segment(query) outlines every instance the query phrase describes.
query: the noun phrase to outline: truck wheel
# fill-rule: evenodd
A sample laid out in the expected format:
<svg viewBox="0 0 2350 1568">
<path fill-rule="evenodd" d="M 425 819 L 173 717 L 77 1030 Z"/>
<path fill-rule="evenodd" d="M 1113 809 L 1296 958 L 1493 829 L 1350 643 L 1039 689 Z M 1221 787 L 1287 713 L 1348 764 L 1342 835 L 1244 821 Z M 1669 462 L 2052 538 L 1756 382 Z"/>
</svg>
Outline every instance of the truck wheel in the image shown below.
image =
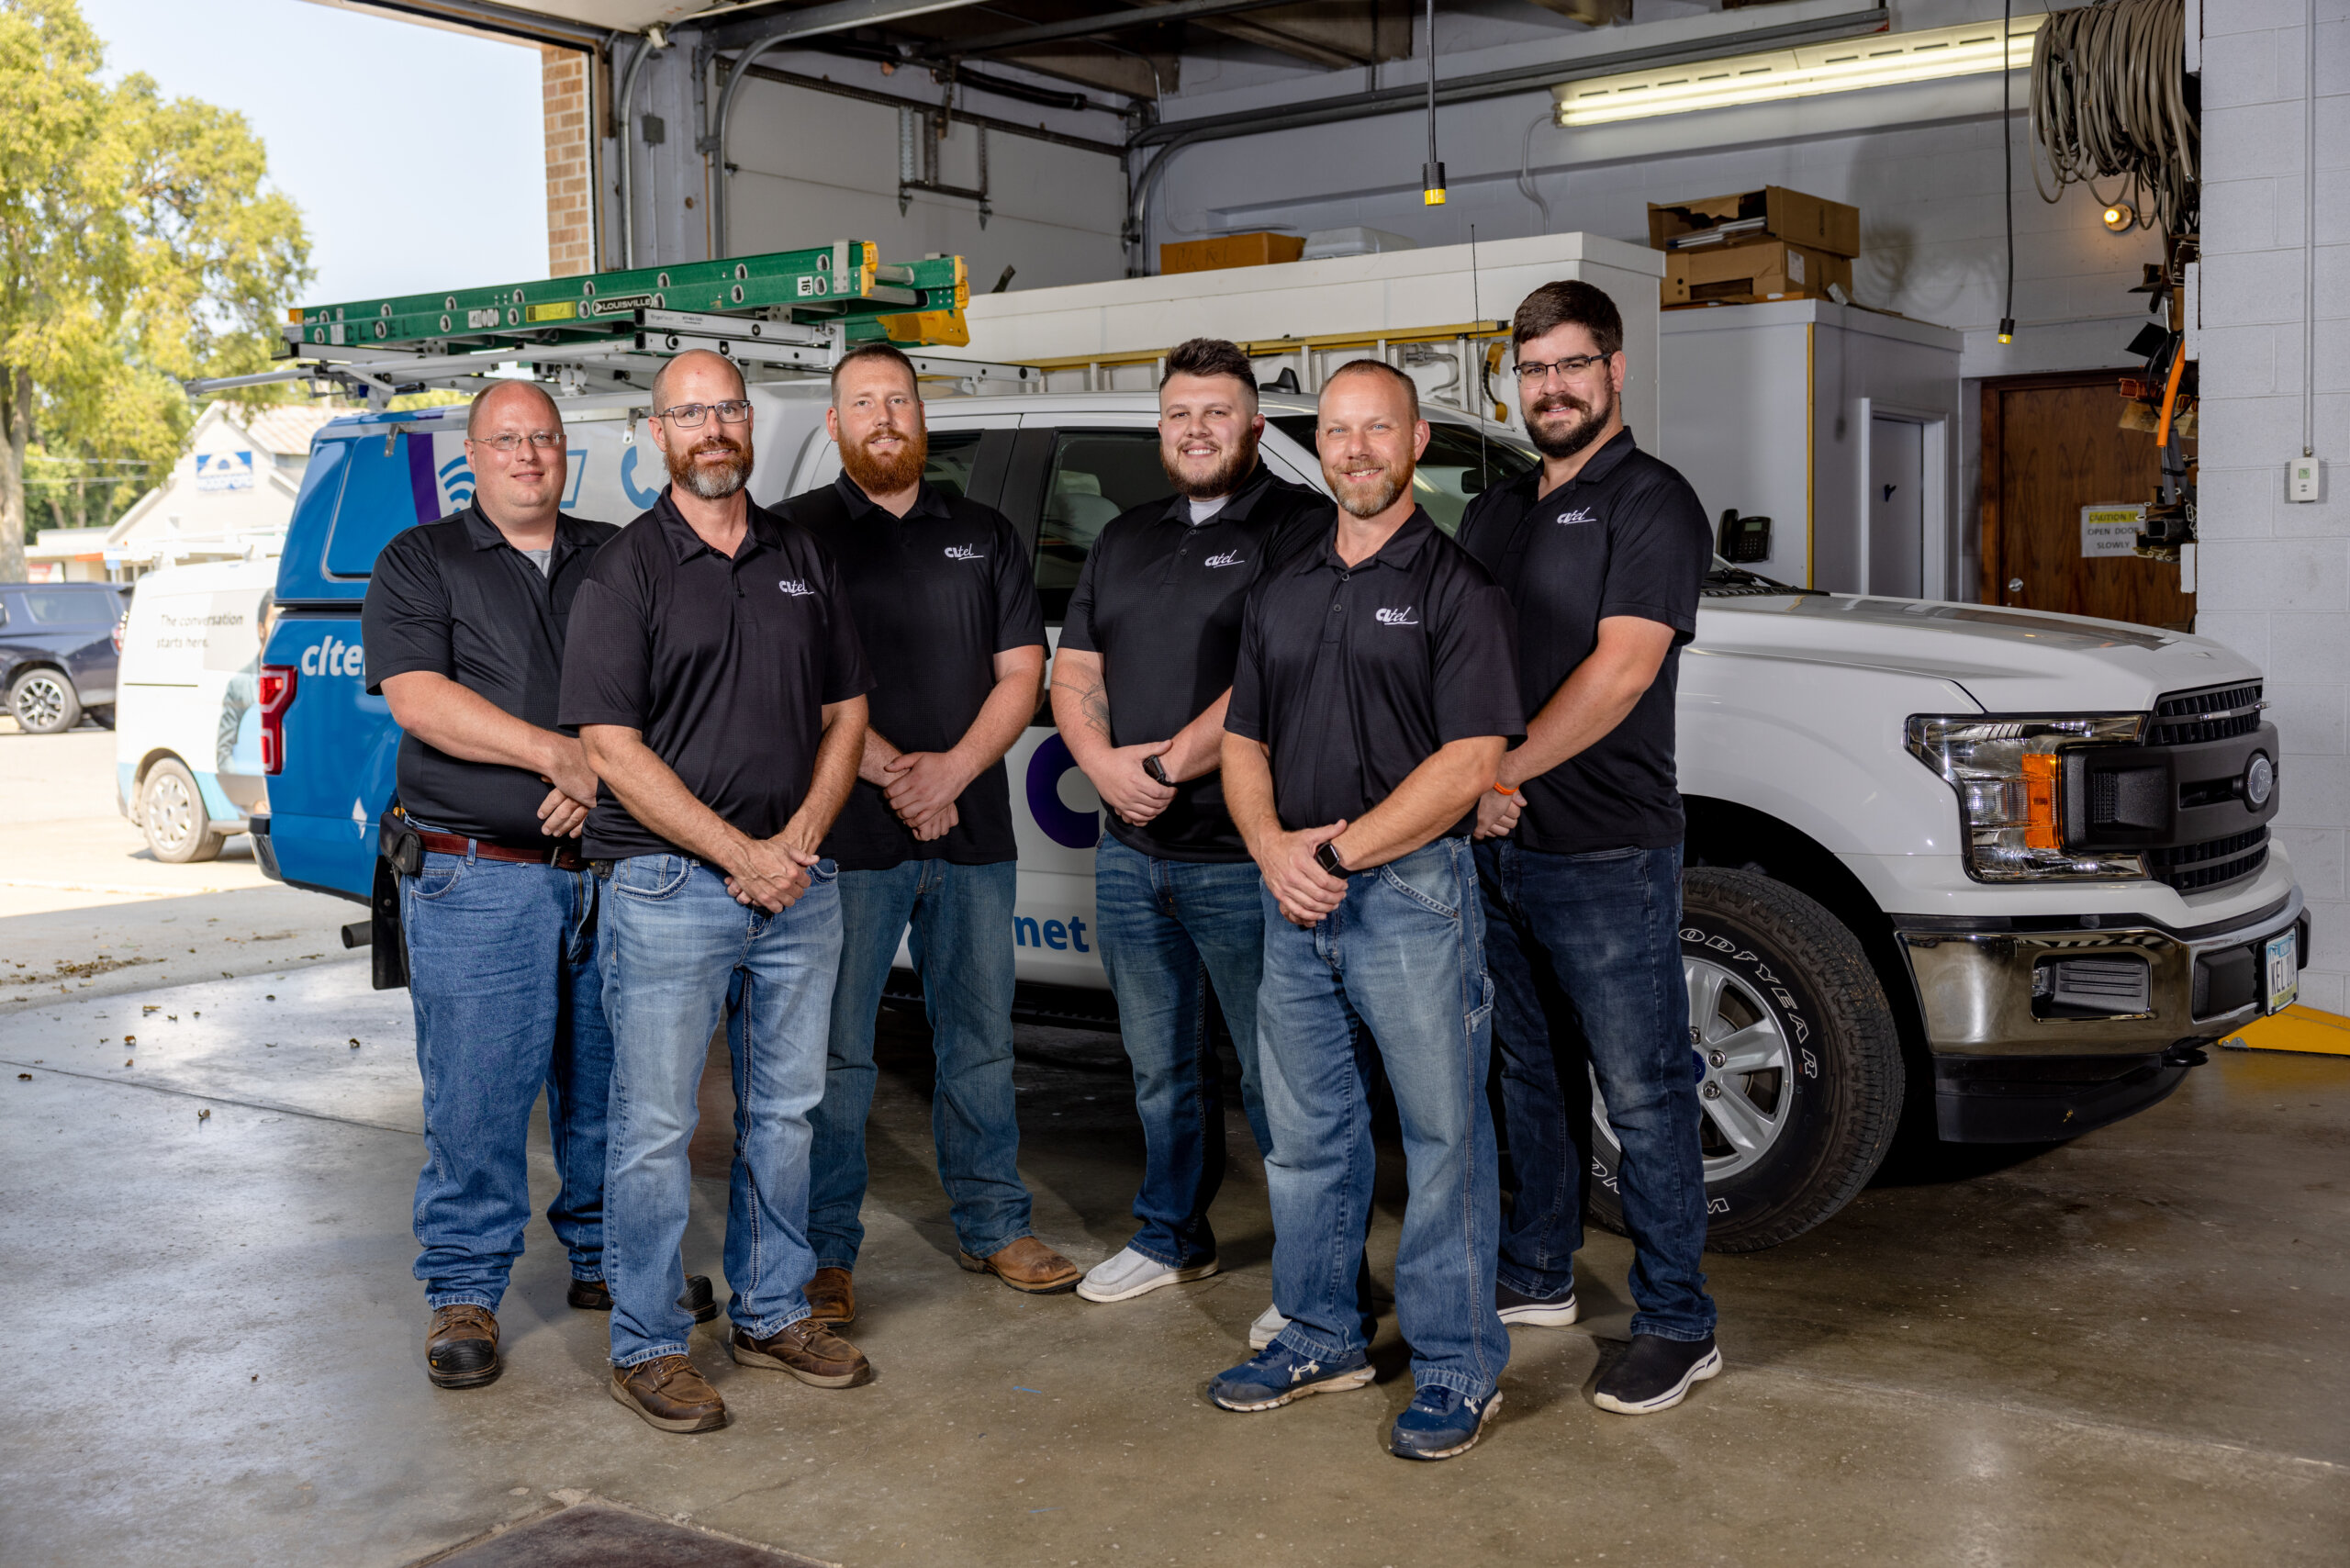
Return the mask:
<svg viewBox="0 0 2350 1568">
<path fill-rule="evenodd" d="M 158 860 L 176 864 L 211 861 L 220 855 L 227 835 L 214 829 L 193 776 L 178 759 L 166 757 L 152 766 L 141 786 L 140 821 L 150 846 Z"/>
<path fill-rule="evenodd" d="M 21 675 L 11 687 L 8 699 L 10 711 L 25 733 L 45 734 L 69 732 L 80 722 L 83 711 L 71 681 L 61 672 L 52 668 L 35 668 Z"/>
<path fill-rule="evenodd" d="M 84 714 L 98 727 L 110 731 L 116 726 L 116 710 L 113 704 L 88 707 Z"/>
<path fill-rule="evenodd" d="M 1727 1252 L 1755 1250 L 1787 1241 L 1826 1220 L 1859 1193 L 1886 1158 L 1903 1103 L 1905 1075 L 1889 1003 L 1855 936 L 1818 903 L 1786 885 L 1754 872 L 1700 867 L 1684 872 L 1681 943 L 1691 1006 L 1692 1070 L 1698 1080 L 1710 1249 Z M 1612 1231 L 1625 1229 L 1616 1171 L 1621 1157 L 1595 1084 L 1592 1217 Z"/>
</svg>

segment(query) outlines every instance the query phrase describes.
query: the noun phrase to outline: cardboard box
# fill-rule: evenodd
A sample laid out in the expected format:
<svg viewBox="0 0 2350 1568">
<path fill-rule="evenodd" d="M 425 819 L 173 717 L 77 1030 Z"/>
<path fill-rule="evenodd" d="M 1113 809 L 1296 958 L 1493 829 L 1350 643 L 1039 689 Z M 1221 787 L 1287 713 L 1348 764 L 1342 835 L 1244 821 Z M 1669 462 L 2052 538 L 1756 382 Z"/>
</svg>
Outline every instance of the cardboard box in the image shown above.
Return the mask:
<svg viewBox="0 0 2350 1568">
<path fill-rule="evenodd" d="M 1744 303 L 1787 297 L 1826 297 L 1830 284 L 1841 285 L 1849 298 L 1852 288 L 1852 259 L 1777 241 L 1758 243 L 1669 252 L 1661 301 L 1665 307 L 1715 301 Z"/>
<path fill-rule="evenodd" d="M 1673 237 L 1708 230 L 1725 223 L 1762 220 L 1759 226 L 1725 238 L 1727 244 L 1735 245 L 1779 239 L 1818 252 L 1851 259 L 1860 253 L 1858 208 L 1774 185 L 1763 189 L 1671 205 L 1650 204 L 1648 210 L 1651 248 L 1665 250 Z"/>
<path fill-rule="evenodd" d="M 1161 244 L 1161 274 L 1174 274 L 1292 262 L 1301 258 L 1306 241 L 1303 237 L 1266 232 L 1251 232 L 1198 241 Z"/>
</svg>

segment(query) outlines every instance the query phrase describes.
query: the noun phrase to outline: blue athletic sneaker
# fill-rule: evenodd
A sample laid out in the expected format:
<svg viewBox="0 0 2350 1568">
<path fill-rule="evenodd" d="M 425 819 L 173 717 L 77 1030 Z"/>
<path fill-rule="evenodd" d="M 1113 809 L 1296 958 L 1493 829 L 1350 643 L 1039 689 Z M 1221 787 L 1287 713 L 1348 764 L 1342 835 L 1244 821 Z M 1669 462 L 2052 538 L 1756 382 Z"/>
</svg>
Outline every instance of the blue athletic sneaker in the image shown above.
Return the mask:
<svg viewBox="0 0 2350 1568">
<path fill-rule="evenodd" d="M 1228 1410 L 1248 1413 L 1276 1408 L 1307 1394 L 1360 1388 L 1371 1382 L 1374 1374 L 1364 1353 L 1359 1350 L 1343 1360 L 1332 1361 L 1299 1354 L 1276 1342 L 1245 1363 L 1224 1372 L 1212 1380 L 1207 1392 L 1213 1402 Z"/>
<path fill-rule="evenodd" d="M 1417 1389 L 1411 1406 L 1395 1419 L 1391 1433 L 1391 1451 L 1399 1457 L 1425 1461 L 1444 1460 L 1466 1451 L 1477 1442 L 1484 1424 L 1491 1419 L 1503 1399 L 1498 1390 L 1482 1400 L 1470 1399 L 1443 1385 L 1427 1385 Z"/>
</svg>

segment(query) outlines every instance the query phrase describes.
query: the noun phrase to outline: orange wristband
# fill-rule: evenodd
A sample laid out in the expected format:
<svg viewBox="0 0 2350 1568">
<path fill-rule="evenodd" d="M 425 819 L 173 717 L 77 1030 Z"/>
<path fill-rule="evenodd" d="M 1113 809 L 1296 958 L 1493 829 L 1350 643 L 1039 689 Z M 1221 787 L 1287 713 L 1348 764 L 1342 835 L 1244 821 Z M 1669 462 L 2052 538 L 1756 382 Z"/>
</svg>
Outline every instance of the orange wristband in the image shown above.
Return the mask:
<svg viewBox="0 0 2350 1568">
<path fill-rule="evenodd" d="M 1515 796 L 1520 791 L 1516 788 L 1501 784 L 1497 781 L 1492 787 L 1494 791 L 1508 796 Z"/>
</svg>

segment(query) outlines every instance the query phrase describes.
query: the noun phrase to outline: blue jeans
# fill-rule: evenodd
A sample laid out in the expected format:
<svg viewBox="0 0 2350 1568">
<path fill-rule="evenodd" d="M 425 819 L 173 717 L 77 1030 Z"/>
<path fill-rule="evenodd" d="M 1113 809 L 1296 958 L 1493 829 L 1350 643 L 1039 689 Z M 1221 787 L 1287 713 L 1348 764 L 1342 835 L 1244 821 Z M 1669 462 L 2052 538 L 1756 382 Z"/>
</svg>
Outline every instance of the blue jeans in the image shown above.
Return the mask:
<svg viewBox="0 0 2350 1568">
<path fill-rule="evenodd" d="M 1549 1297 L 1571 1286 L 1593 1165 L 1591 1082 L 1595 1074 L 1621 1156 L 1617 1175 L 1627 1228 L 1635 1243 L 1632 1332 L 1692 1342 L 1711 1334 L 1717 1319 L 1700 1264 L 1707 1224 L 1696 1084 L 1689 1039 L 1688 1000 L 1679 944 L 1681 848 L 1629 849 L 1569 856 L 1535 852 L 1503 839 L 1477 846 L 1496 999 L 1494 1027 L 1510 1153 L 1519 1187 L 1500 1245 L 1500 1279 L 1523 1294 Z"/>
<path fill-rule="evenodd" d="M 865 1233 L 859 1215 L 869 1178 L 864 1134 L 875 1091 L 874 1039 L 878 1005 L 901 939 L 911 926 L 910 953 L 923 987 L 937 1063 L 932 1120 L 936 1163 L 960 1249 L 982 1260 L 1031 1233 L 1031 1199 L 1017 1169 L 1019 1134 L 1013 1074 L 1013 911 L 1017 868 L 1013 861 L 968 867 L 934 859 L 906 862 L 887 870 L 845 870 L 838 879 L 844 931 L 822 1103 L 813 1115 L 814 1150 L 809 1230 L 819 1267 L 854 1268 Z"/>
<path fill-rule="evenodd" d="M 1143 1226 L 1128 1246 L 1158 1263 L 1186 1269 L 1215 1258 L 1217 1249 L 1207 1215 L 1225 1172 L 1224 1087 L 1209 1021 L 1208 992 L 1212 982 L 1240 1060 L 1242 1105 L 1261 1155 L 1271 1148 L 1259 1084 L 1256 1026 L 1257 996 L 1263 958 L 1261 882 L 1255 864 L 1191 863 L 1147 856 L 1105 834 L 1095 852 L 1095 895 L 1102 960 L 1117 1002 L 1121 1035 L 1134 1070 L 1137 1112 L 1145 1135 L 1147 1165 L 1132 1212 Z"/>
<path fill-rule="evenodd" d="M 594 960 L 599 897 L 593 874 L 465 856 L 427 854 L 420 876 L 400 879 L 401 920 L 409 952 L 427 1157 L 415 1191 L 414 1230 L 422 1249 L 414 1268 L 432 1307 L 468 1303 L 496 1311 L 522 1244 L 531 1207 L 527 1148 L 531 1114 L 543 1084 L 547 1092 L 552 1150 L 561 1186 L 547 1215 L 578 1280 L 603 1275 L 606 1114 L 612 1047 Z"/>
<path fill-rule="evenodd" d="M 1494 1305 L 1494 1264 L 1498 1218 L 1495 1142 L 1486 1094 L 1492 998 L 1483 955 L 1483 918 L 1469 840 L 1451 836 L 1348 880 L 1340 907 L 1308 930 L 1287 922 L 1270 891 L 1262 893 L 1266 961 L 1258 1000 L 1260 1061 L 1273 1149 L 1266 1163 L 1274 1230 L 1274 1305 L 1290 1322 L 1278 1341 L 1298 1354 L 1331 1361 L 1364 1350 L 1357 1282 L 1375 1169 L 1364 1039 L 1373 1041 L 1397 1103 L 1410 1188 L 1395 1267 L 1398 1325 L 1412 1348 L 1415 1385 L 1440 1385 L 1474 1399 L 1492 1394 L 1511 1350 Z"/>
<path fill-rule="evenodd" d="M 614 1305 L 610 1327 L 612 1361 L 623 1367 L 686 1350 L 692 1317 L 676 1304 L 685 1286 L 679 1255 L 692 1190 L 688 1149 L 698 1121 L 698 1092 L 713 1031 L 726 1021 L 736 1107 L 724 1258 L 733 1322 L 756 1338 L 769 1337 L 810 1313 L 803 1291 L 816 1266 L 806 1238 L 811 1111 L 823 1091 L 823 1040 L 842 936 L 836 868 L 828 859 L 815 865 L 808 891 L 776 915 L 735 902 L 718 870 L 677 855 L 651 855 L 617 861 L 607 886 L 599 952 L 614 1043 L 608 1180 L 607 1275 Z"/>
</svg>

